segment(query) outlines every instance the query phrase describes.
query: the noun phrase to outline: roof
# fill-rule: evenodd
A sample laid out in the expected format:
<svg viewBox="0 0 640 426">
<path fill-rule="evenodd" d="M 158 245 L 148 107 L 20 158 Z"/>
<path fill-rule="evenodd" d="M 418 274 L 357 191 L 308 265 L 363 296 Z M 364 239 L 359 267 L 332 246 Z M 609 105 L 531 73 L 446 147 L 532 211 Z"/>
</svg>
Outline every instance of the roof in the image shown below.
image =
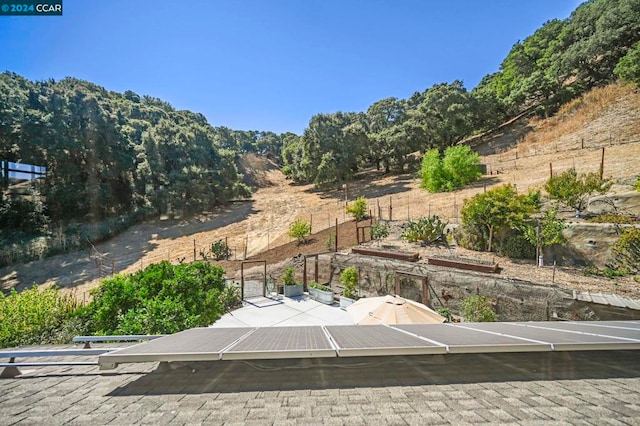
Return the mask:
<svg viewBox="0 0 640 426">
<path fill-rule="evenodd" d="M 593 293 L 586 291 L 578 292 L 574 291 L 573 297 L 575 300 L 598 304 L 631 309 L 636 310 L 640 310 L 640 299 L 633 299 L 615 294 Z"/>
<path fill-rule="evenodd" d="M 157 363 L 123 365 L 115 372 L 101 373 L 96 367 L 37 368 L 17 378 L 0 380 L 0 426 L 17 423 L 60 424 L 64 423 L 103 424 L 219 424 L 225 422 L 232 424 L 453 424 L 489 422 L 493 424 L 568 423 L 636 423 L 640 417 L 640 367 L 637 351 L 596 351 L 572 353 L 464 354 L 444 359 L 441 355 L 393 357 L 381 359 L 356 357 L 341 361 L 341 366 L 333 365 L 331 359 L 293 360 L 235 361 L 169 364 L 171 368 L 159 368 Z"/>
</svg>

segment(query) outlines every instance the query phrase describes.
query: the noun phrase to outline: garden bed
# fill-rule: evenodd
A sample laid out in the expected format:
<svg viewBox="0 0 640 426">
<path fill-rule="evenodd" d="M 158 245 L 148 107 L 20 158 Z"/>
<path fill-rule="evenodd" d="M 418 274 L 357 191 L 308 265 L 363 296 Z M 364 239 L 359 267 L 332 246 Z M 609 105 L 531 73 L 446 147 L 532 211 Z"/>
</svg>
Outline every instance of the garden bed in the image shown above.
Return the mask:
<svg viewBox="0 0 640 426">
<path fill-rule="evenodd" d="M 428 264 L 437 266 L 441 266 L 474 271 L 492 273 L 499 273 L 500 269 L 498 263 L 487 262 L 475 259 L 463 258 L 458 258 L 428 257 Z"/>
</svg>

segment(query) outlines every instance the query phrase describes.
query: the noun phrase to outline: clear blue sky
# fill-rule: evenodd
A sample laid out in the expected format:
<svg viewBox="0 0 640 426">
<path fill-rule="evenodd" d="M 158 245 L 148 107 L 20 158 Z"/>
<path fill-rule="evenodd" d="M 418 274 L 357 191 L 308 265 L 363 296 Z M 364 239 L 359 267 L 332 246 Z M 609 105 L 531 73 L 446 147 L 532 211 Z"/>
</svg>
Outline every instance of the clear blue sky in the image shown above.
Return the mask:
<svg viewBox="0 0 640 426">
<path fill-rule="evenodd" d="M 576 0 L 174 0 L 64 0 L 63 17 L 0 17 L 0 69 L 15 72 L 32 80 L 60 79 L 69 76 L 87 80 L 115 91 L 132 90 L 139 94 L 161 98 L 177 108 L 203 113 L 213 126 L 224 125 L 235 129 L 303 132 L 312 115 L 322 112 L 363 111 L 375 101 L 391 96 L 405 98 L 434 84 L 461 79 L 469 90 L 485 75 L 496 71 L 514 43 L 530 35 L 545 22 L 553 18 L 565 19 L 582 1 Z"/>
</svg>

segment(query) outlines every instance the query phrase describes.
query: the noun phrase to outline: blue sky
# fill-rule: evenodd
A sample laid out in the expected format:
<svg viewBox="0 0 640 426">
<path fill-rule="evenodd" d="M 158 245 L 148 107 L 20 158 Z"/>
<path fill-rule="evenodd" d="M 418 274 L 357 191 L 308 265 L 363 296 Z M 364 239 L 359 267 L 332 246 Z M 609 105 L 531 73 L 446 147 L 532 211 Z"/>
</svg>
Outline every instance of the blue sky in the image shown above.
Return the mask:
<svg viewBox="0 0 640 426">
<path fill-rule="evenodd" d="M 15 72 L 32 80 L 60 79 L 69 76 L 87 80 L 115 91 L 132 90 L 139 94 L 161 98 L 177 108 L 203 113 L 214 127 L 223 125 L 236 129 L 302 132 L 313 114 L 341 111 L 364 111 L 375 101 L 392 96 L 404 98 L 438 83 L 461 79 L 469 90 L 485 75 L 495 72 L 514 43 L 530 35 L 545 22 L 553 18 L 565 19 L 582 2 L 577 0 L 229 0 L 64 0 L 63 17 L 0 17 L 0 69 Z"/>
</svg>

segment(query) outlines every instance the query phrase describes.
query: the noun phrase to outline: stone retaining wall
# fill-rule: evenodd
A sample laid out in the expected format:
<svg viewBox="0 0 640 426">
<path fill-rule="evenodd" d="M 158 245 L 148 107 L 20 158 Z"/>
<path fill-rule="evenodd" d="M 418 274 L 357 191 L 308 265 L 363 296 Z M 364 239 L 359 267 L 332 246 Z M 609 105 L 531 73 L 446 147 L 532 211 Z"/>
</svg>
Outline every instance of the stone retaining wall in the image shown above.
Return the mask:
<svg viewBox="0 0 640 426">
<path fill-rule="evenodd" d="M 519 280 L 504 278 L 497 274 L 489 274 L 457 270 L 420 263 L 416 263 L 352 254 L 333 254 L 331 262 L 331 285 L 338 285 L 340 273 L 346 268 L 352 266 L 358 269 L 360 278 L 359 291 L 361 296 L 374 296 L 395 293 L 395 272 L 407 272 L 413 274 L 425 275 L 428 279 L 430 304 L 435 310 L 446 306 L 454 313 L 459 313 L 461 303 L 465 298 L 475 294 L 485 295 L 493 302 L 499 321 L 523 321 L 546 320 L 557 318 L 573 320 L 604 319 L 597 316 L 587 303 L 574 300 L 572 291 L 555 285 L 539 285 Z M 403 281 L 400 294 L 408 298 L 421 300 L 422 292 L 420 279 L 416 279 L 411 283 Z M 443 293 L 450 297 L 448 301 L 443 300 Z"/>
</svg>

